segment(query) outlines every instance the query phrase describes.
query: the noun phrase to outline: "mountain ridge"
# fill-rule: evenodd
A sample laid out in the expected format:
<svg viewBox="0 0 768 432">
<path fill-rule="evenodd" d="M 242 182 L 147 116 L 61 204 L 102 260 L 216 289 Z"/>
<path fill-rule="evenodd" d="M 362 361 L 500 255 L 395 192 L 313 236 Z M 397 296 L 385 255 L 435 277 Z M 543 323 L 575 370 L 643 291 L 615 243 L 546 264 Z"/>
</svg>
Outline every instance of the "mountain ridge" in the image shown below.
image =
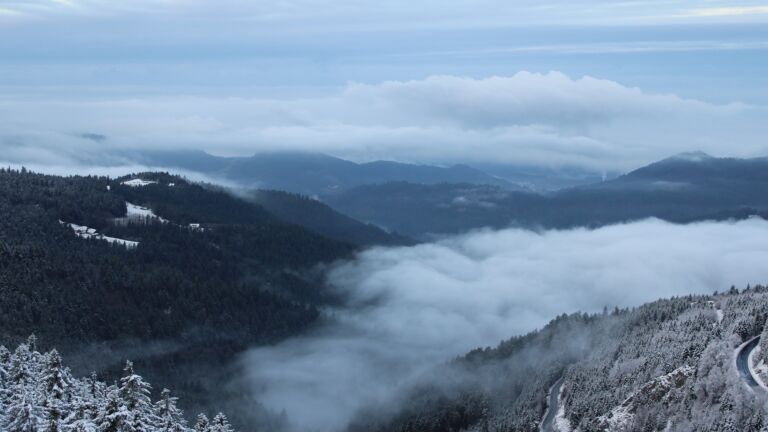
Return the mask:
<svg viewBox="0 0 768 432">
<path fill-rule="evenodd" d="M 768 158 L 739 159 L 710 157 L 696 159 L 671 157 L 637 169 L 611 180 L 544 193 L 505 190 L 491 185 L 453 184 L 439 184 L 427 185 L 402 182 L 360 186 L 325 198 L 331 206 L 357 219 L 377 224 L 418 239 L 426 239 L 433 235 L 455 234 L 482 227 L 501 228 L 511 227 L 534 228 L 568 228 L 580 226 L 593 227 L 654 217 L 681 223 L 731 216 L 740 217 L 751 214 L 764 214 L 768 209 Z"/>
</svg>

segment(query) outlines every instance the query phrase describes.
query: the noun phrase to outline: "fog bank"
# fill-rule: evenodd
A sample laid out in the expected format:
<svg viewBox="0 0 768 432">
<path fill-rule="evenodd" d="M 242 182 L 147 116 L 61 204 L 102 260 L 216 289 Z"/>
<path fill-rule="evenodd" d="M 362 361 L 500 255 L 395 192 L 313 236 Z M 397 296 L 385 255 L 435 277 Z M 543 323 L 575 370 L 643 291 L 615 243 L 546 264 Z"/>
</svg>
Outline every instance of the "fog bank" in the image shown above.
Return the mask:
<svg viewBox="0 0 768 432">
<path fill-rule="evenodd" d="M 328 323 L 311 334 L 272 347 L 253 349 L 243 358 L 254 393 L 269 409 L 285 410 L 300 430 L 340 430 L 360 406 L 394 397 L 400 387 L 434 365 L 479 346 L 493 345 L 501 340 L 539 328 L 558 314 L 580 311 L 595 312 L 606 306 L 634 306 L 663 297 L 708 292 L 768 281 L 768 222 L 758 219 L 727 223 L 710 222 L 679 226 L 653 219 L 592 230 L 583 229 L 536 232 L 515 229 L 475 232 L 433 243 L 409 247 L 371 249 L 330 271 L 329 283 L 349 300 L 343 307 L 330 311 Z"/>
</svg>

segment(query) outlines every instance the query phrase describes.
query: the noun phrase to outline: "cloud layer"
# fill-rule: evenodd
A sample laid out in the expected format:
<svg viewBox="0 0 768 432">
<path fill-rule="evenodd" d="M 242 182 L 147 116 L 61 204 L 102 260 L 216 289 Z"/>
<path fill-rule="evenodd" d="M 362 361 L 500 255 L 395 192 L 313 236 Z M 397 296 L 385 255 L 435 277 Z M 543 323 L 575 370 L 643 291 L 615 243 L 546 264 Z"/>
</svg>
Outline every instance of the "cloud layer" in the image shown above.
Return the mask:
<svg viewBox="0 0 768 432">
<path fill-rule="evenodd" d="M 577 0 L 571 1 L 551 0 L 546 2 L 526 0 L 505 1 L 495 0 L 482 0 L 469 3 L 459 0 L 411 2 L 400 0 L 393 0 L 384 3 L 367 0 L 360 1 L 296 0 L 289 2 L 274 0 L 255 2 L 240 0 L 221 1 L 213 5 L 209 2 L 198 0 L 173 1 L 141 0 L 125 3 L 106 0 L 27 0 L 5 2 L 0 9 L 0 15 L 17 19 L 60 19 L 70 17 L 111 18 L 118 16 L 140 16 L 153 15 L 155 19 L 162 19 L 168 16 L 193 20 L 226 18 L 231 21 L 247 21 L 265 24 L 277 23 L 281 24 L 302 22 L 339 23 L 350 19 L 367 20 L 376 15 L 376 23 L 392 25 L 396 21 L 407 24 L 416 21 L 423 25 L 428 24 L 457 26 L 462 18 L 466 20 L 463 25 L 478 25 L 478 21 L 498 23 L 510 18 L 525 19 L 525 23 L 557 22 L 603 22 L 607 20 L 640 21 L 680 19 L 686 17 L 685 11 L 701 9 L 701 3 L 691 0 L 672 2 L 660 0 L 649 0 L 617 3 L 609 0 Z M 738 15 L 758 12 L 765 7 L 758 1 L 742 1 L 737 8 L 726 0 L 708 0 L 706 10 L 739 11 Z M 734 15 L 734 13 L 718 13 L 717 15 Z"/>
<path fill-rule="evenodd" d="M 154 97 L 122 99 L 38 100 L 0 100 L 0 126 L 6 135 L 0 139 L 6 162 L 29 162 L 17 154 L 54 154 L 70 158 L 94 154 L 94 149 L 125 147 L 166 148 L 200 148 L 222 154 L 248 154 L 261 151 L 290 150 L 325 152 L 358 160 L 385 159 L 431 163 L 491 162 L 582 166 L 598 170 L 629 169 L 679 152 L 697 150 L 732 156 L 756 156 L 766 154 L 766 108 L 739 104 L 717 105 L 671 95 L 651 94 L 608 80 L 585 77 L 576 79 L 557 72 L 542 74 L 521 72 L 511 76 L 476 79 L 453 76 L 435 76 L 413 81 L 389 81 L 374 85 L 352 83 L 337 92 L 309 98 L 244 98 Z M 95 142 L 72 137 L 85 131 L 107 135 L 107 141 Z"/>
<path fill-rule="evenodd" d="M 338 429 L 363 405 L 385 401 L 412 379 L 437 364 L 479 346 L 492 345 L 511 336 L 534 330 L 559 314 L 580 311 L 597 312 L 605 306 L 633 306 L 663 297 L 713 291 L 768 281 L 768 271 L 763 264 L 768 258 L 768 221 L 752 220 L 735 223 L 703 223 L 681 226 L 654 220 L 590 230 L 532 232 L 519 230 L 480 231 L 434 243 L 407 248 L 375 248 L 362 253 L 353 261 L 337 267 L 329 279 L 350 300 L 346 306 L 329 312 L 329 323 L 312 335 L 290 340 L 276 346 L 252 350 L 243 360 L 257 397 L 273 410 L 285 409 L 301 428 L 322 431 Z"/>
</svg>

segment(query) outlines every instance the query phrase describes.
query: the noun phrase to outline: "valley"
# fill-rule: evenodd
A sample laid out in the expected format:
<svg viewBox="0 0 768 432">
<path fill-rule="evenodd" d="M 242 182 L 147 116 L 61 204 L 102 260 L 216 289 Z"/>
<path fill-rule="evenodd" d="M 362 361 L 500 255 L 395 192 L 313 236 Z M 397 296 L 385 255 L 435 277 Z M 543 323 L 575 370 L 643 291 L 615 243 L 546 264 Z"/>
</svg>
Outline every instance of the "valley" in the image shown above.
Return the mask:
<svg viewBox="0 0 768 432">
<path fill-rule="evenodd" d="M 235 427 L 246 429 L 251 425 L 287 432 L 306 421 L 280 415 L 270 396 L 251 391 L 252 381 L 240 378 L 251 373 L 242 356 L 250 349 L 265 353 L 334 328 L 345 315 L 387 305 L 377 297 L 355 300 L 358 294 L 346 291 L 348 264 L 391 248 L 429 248 L 424 236 L 435 232 L 403 230 L 422 242 L 360 222 L 315 199 L 282 191 L 229 189 L 160 172 L 146 172 L 123 177 L 61 177 L 6 170 L 2 172 L 4 220 L 2 234 L 3 308 L 21 305 L 1 323 L 6 346 L 22 343 L 33 332 L 43 347 L 58 348 L 71 362 L 73 373 L 83 376 L 93 369 L 106 379 L 119 378 L 126 355 L 152 380 L 180 395 L 180 406 L 190 412 L 208 411 L 212 406 L 223 406 Z M 571 423 L 583 430 L 619 430 L 624 425 L 650 421 L 647 402 L 637 396 L 621 422 L 608 421 L 612 407 L 597 408 L 586 396 L 570 396 L 584 390 L 575 373 L 591 359 L 614 371 L 621 362 L 594 357 L 624 350 L 619 342 L 632 327 L 622 327 L 659 307 L 668 312 L 638 321 L 644 326 L 679 326 L 693 318 L 703 324 L 688 336 L 722 348 L 733 343 L 733 321 L 754 320 L 743 338 L 759 330 L 760 317 L 729 318 L 729 311 L 687 310 L 682 304 L 728 303 L 744 297 L 762 299 L 762 287 L 723 297 L 685 297 L 605 314 L 563 317 L 534 332 L 441 366 L 438 359 L 451 357 L 446 351 L 403 376 L 396 393 L 386 392 L 388 399 L 412 398 L 407 411 L 392 404 L 384 415 L 368 416 L 365 403 L 348 412 L 349 432 L 376 430 L 439 430 L 458 427 L 470 430 L 525 430 L 527 424 L 549 431 Z M 662 203 L 659 190 L 639 185 L 656 184 L 673 172 L 677 181 L 702 187 L 696 170 L 727 164 L 739 167 L 740 162 L 705 159 L 707 166 L 675 158 L 659 162 L 667 171 L 654 164 L 608 182 L 543 194 L 500 190 L 491 185 L 419 185 L 420 202 L 445 210 L 439 200 L 449 199 L 458 206 L 476 205 L 479 214 L 492 215 L 498 223 L 481 216 L 476 225 L 509 230 L 507 199 L 521 194 L 530 227 L 598 227 L 648 217 L 667 218 L 679 223 L 727 217 L 734 221 L 760 212 L 763 204 L 760 167 L 754 175 L 720 184 L 730 195 L 691 193 L 686 207 L 643 206 L 647 199 Z M 686 364 L 670 363 L 661 368 L 646 363 L 641 374 L 601 397 L 623 397 L 653 381 L 655 373 L 668 373 L 704 359 L 685 355 Z M 389 183 L 346 192 L 380 199 L 383 215 L 399 209 L 388 203 L 387 190 L 412 190 L 409 183 Z M 432 368 L 458 370 L 463 378 L 434 394 L 431 379 L 417 377 Z M 486 382 L 486 375 L 497 368 L 528 370 L 526 377 L 497 371 L 508 387 L 521 389 L 516 397 Z M 557 353 L 552 342 L 576 329 L 585 345 Z M 408 219 L 439 227 L 441 218 L 408 203 Z M 743 365 L 751 350 L 741 350 L 739 368 L 721 364 L 722 372 L 751 381 Z M 706 346 L 674 341 L 670 358 L 678 358 L 680 350 L 702 356 Z M 620 193 L 631 206 L 618 207 L 618 217 L 591 203 L 609 202 Z M 593 214 L 567 204 L 577 218 L 564 224 L 549 217 L 571 218 L 568 212 L 553 210 L 570 202 L 595 210 Z M 520 353 L 543 349 L 535 367 Z M 482 333 L 480 340 L 463 340 L 466 350 L 489 335 Z M 442 233 L 472 229 L 472 225 L 459 225 Z M 370 333 L 367 327 L 333 331 Z M 341 195 L 326 199 L 330 204 L 344 202 Z M 556 207 L 534 211 L 537 202 Z M 715 328 L 718 333 L 703 335 L 704 328 Z M 459 218 L 464 224 L 474 219 L 464 214 Z M 586 412 L 575 400 L 591 404 Z M 739 381 L 725 381 L 719 386 L 732 386 Z M 285 359 L 284 367 L 290 370 L 293 360 Z M 679 293 L 702 289 L 692 285 Z M 715 325 L 703 325 L 713 314 Z M 640 346 L 638 355 L 654 348 Z M 265 372 L 280 366 L 264 364 Z M 636 202 L 629 191 L 639 191 Z M 680 194 L 669 199 L 681 203 Z M 729 330 L 719 329 L 722 319 Z M 404 362 L 396 356 L 386 361 Z M 493 332 L 490 340 L 505 333 Z M 275 385 L 292 385 L 278 380 Z"/>
</svg>

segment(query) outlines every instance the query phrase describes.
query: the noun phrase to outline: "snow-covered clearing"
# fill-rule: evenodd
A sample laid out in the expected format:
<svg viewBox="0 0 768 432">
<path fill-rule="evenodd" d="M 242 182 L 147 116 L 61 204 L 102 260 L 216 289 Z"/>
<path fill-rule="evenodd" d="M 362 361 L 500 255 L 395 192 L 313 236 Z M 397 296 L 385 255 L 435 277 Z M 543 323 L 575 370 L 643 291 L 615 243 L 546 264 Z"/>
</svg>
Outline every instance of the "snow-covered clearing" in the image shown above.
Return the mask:
<svg viewBox="0 0 768 432">
<path fill-rule="evenodd" d="M 122 245 L 129 249 L 137 247 L 139 242 L 127 240 L 106 236 L 97 232 L 96 229 L 85 226 L 59 221 L 61 224 L 69 226 L 75 233 L 78 237 L 85 238 L 92 238 Z"/>
<path fill-rule="evenodd" d="M 127 214 L 127 218 L 132 219 L 141 219 L 143 220 L 147 218 L 159 220 L 159 221 L 167 224 L 168 220 L 158 216 L 149 208 L 133 204 L 129 202 L 126 202 Z"/>
<path fill-rule="evenodd" d="M 159 183 L 156 181 L 152 181 L 140 179 L 130 179 L 132 180 L 123 181 L 122 184 L 127 186 L 134 187 L 143 187 L 151 184 L 155 184 Z"/>
</svg>

